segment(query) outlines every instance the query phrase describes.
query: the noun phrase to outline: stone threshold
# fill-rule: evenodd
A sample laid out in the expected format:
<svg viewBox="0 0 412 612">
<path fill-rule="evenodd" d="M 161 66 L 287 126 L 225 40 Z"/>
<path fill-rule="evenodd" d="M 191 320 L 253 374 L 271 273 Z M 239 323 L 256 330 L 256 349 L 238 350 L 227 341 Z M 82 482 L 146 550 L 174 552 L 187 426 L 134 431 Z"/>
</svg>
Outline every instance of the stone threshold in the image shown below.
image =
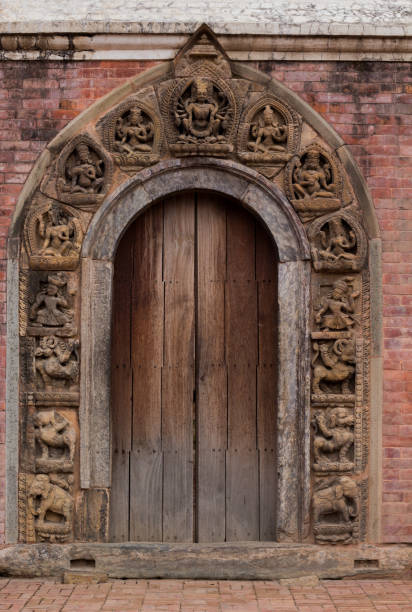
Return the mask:
<svg viewBox="0 0 412 612">
<path fill-rule="evenodd" d="M 55 576 L 63 577 L 66 572 L 84 569 L 89 573 L 103 574 L 111 578 L 118 578 L 235 579 L 263 579 L 267 580 L 299 577 L 313 575 L 323 579 L 335 579 L 349 577 L 362 577 L 375 578 L 405 576 L 410 572 L 412 560 L 412 545 L 376 545 L 362 544 L 355 546 L 323 546 L 307 544 L 291 544 L 252 542 L 202 544 L 135 543 L 15 544 L 0 550 L 0 576 L 40 577 Z"/>
<path fill-rule="evenodd" d="M 167 28 L 162 29 L 162 24 L 158 24 L 157 32 L 133 32 L 93 33 L 87 34 L 79 32 L 59 33 L 50 25 L 50 32 L 30 33 L 25 29 L 24 33 L 11 33 L 14 29 L 4 30 L 4 24 L 0 24 L 0 59 L 7 60 L 127 60 L 156 61 L 173 59 L 187 40 L 187 34 L 180 31 L 171 34 Z M 412 61 L 412 30 L 407 34 L 390 34 L 391 29 L 387 27 L 385 35 L 359 34 L 285 34 L 266 33 L 263 28 L 260 33 L 224 33 L 219 36 L 219 40 L 232 60 L 243 61 L 288 60 L 311 61 Z"/>
</svg>

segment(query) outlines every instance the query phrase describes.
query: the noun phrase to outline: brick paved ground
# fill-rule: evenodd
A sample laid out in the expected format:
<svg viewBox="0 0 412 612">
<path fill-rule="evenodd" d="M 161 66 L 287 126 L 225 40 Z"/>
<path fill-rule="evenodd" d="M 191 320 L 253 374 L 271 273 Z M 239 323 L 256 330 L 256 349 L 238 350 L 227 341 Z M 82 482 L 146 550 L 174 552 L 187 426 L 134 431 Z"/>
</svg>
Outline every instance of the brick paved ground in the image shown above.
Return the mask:
<svg viewBox="0 0 412 612">
<path fill-rule="evenodd" d="M 72 612 L 84 610 L 91 612 L 99 611 L 178 612 L 276 612 L 291 611 L 310 612 L 353 611 L 360 612 L 374 610 L 412 610 L 412 581 L 395 580 L 373 581 L 361 580 L 323 581 L 316 587 L 285 587 L 274 581 L 217 581 L 139 580 L 115 581 L 99 585 L 64 585 L 52 580 L 0 579 L 0 610 L 42 612 L 59 611 Z"/>
</svg>

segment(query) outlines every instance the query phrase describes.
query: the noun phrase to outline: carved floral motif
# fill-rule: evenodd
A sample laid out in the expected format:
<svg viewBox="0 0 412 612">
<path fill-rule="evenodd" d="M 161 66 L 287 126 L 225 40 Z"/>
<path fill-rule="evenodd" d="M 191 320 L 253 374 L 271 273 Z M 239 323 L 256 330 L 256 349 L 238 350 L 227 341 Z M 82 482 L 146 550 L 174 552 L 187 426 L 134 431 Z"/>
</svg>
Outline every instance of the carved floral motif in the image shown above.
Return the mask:
<svg viewBox="0 0 412 612">
<path fill-rule="evenodd" d="M 79 213 L 70 207 L 56 203 L 50 200 L 35 202 L 33 208 L 27 217 L 25 225 L 25 243 L 29 258 L 30 265 L 33 269 L 64 270 L 75 269 L 78 264 L 83 235 L 82 223 Z"/>
<path fill-rule="evenodd" d="M 70 204 L 87 211 L 93 211 L 103 200 L 109 188 L 112 172 L 112 162 L 101 146 L 94 141 L 87 134 L 81 134 L 66 145 L 59 156 L 58 165 L 57 192 L 59 199 L 64 202 Z"/>
<path fill-rule="evenodd" d="M 313 221 L 309 229 L 308 236 L 312 246 L 311 248 L 313 265 L 316 271 L 348 272 L 361 270 L 364 265 L 366 256 L 366 240 L 365 235 L 359 223 L 352 215 L 343 212 Z"/>
<path fill-rule="evenodd" d="M 339 169 L 339 165 L 335 156 L 327 152 L 318 143 L 312 143 L 298 156 L 294 157 L 288 165 L 286 172 L 286 192 L 292 204 L 302 220 L 306 222 L 325 214 L 337 210 L 341 207 L 341 202 L 343 187 L 342 173 Z"/>
</svg>

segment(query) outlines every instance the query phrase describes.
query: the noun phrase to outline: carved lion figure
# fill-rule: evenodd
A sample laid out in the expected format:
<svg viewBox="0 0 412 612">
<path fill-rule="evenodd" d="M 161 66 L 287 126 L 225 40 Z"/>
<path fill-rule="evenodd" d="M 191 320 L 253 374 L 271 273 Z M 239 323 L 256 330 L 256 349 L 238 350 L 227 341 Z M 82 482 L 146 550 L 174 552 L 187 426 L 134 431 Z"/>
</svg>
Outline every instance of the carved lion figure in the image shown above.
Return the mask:
<svg viewBox="0 0 412 612">
<path fill-rule="evenodd" d="M 40 474 L 35 476 L 30 487 L 28 495 L 28 507 L 33 516 L 38 516 L 38 523 L 44 523 L 47 511 L 51 511 L 63 517 L 66 525 L 71 524 L 73 509 L 73 499 L 71 495 L 61 487 L 51 483 L 49 475 Z"/>
<path fill-rule="evenodd" d="M 350 394 L 349 382 L 351 377 L 355 371 L 355 366 L 350 364 L 355 364 L 355 345 L 354 341 L 351 337 L 350 339 L 338 339 L 331 345 L 328 343 L 314 343 L 313 347 L 314 351 L 314 356 L 312 360 L 313 372 L 313 390 L 316 395 L 329 392 L 322 390 L 320 385 L 323 381 L 335 383 L 342 383 L 340 391 L 344 394 Z M 323 363 L 316 364 L 319 354 Z"/>
<path fill-rule="evenodd" d="M 335 479 L 326 481 L 319 489 L 314 492 L 312 501 L 314 521 L 317 523 L 322 515 L 337 513 L 341 516 L 346 523 L 357 516 L 359 511 L 358 494 L 357 483 L 348 476 L 341 476 Z"/>
</svg>

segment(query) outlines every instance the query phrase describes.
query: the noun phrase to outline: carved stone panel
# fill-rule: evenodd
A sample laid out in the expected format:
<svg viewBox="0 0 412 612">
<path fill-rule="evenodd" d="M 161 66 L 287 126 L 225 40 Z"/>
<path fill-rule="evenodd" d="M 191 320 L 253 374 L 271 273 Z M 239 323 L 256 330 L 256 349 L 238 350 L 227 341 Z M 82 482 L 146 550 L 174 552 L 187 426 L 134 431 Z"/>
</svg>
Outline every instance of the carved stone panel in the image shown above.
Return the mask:
<svg viewBox="0 0 412 612">
<path fill-rule="evenodd" d="M 315 540 L 319 543 L 326 542 L 340 544 L 347 544 L 358 539 L 359 533 L 360 498 L 358 484 L 353 478 L 347 475 L 323 478 L 316 481 L 313 492 L 312 501 Z"/>
<path fill-rule="evenodd" d="M 343 186 L 342 172 L 339 167 L 339 163 L 334 155 L 327 152 L 319 143 L 313 142 L 291 160 L 286 169 L 285 186 L 286 193 L 303 222 L 308 222 L 320 216 L 340 209 L 341 205 Z"/>
<path fill-rule="evenodd" d="M 35 336 L 54 336 L 67 337 L 75 335 L 77 331 L 74 314 L 74 297 L 77 291 L 77 287 L 73 282 L 74 278 L 69 276 L 64 272 L 50 272 L 50 273 L 37 276 L 31 275 L 27 298 L 29 302 L 27 334 Z"/>
<path fill-rule="evenodd" d="M 28 254 L 30 267 L 36 270 L 71 270 L 77 268 L 83 236 L 82 220 L 79 212 L 70 207 L 45 198 L 38 197 L 34 201 L 31 209 L 26 219 L 24 233 L 26 250 Z"/>
<path fill-rule="evenodd" d="M 282 168 L 297 150 L 299 143 L 301 125 L 297 114 L 272 95 L 266 95 L 261 97 L 249 108 L 245 111 L 242 117 L 238 135 L 238 155 L 241 160 L 256 167 L 269 166 Z"/>
<path fill-rule="evenodd" d="M 135 172 L 143 167 L 151 165 L 159 161 L 160 157 L 161 127 L 160 120 L 153 106 L 154 100 L 150 104 L 139 96 L 130 98 L 110 112 L 102 121 L 102 130 L 104 143 L 121 169 L 127 172 Z"/>
<path fill-rule="evenodd" d="M 102 202 L 110 187 L 112 174 L 112 161 L 102 147 L 87 134 L 81 134 L 68 143 L 62 151 L 59 157 L 57 167 L 57 193 L 60 200 L 86 211 L 94 211 Z"/>
<path fill-rule="evenodd" d="M 66 418 L 55 410 L 38 410 L 34 417 L 34 421 L 36 448 L 36 472 L 43 473 L 73 472 L 74 468 L 74 461 L 76 442 L 76 433 L 75 429 Z"/>
<path fill-rule="evenodd" d="M 308 236 L 311 243 L 312 258 L 314 269 L 318 271 L 349 272 L 361 270 L 364 266 L 367 252 L 366 236 L 360 224 L 354 216 L 346 211 L 319 218 L 311 224 L 308 230 Z"/>
<path fill-rule="evenodd" d="M 224 157 L 233 152 L 233 133 L 237 115 L 237 106 L 234 93 L 224 80 L 218 77 L 210 78 L 207 74 L 173 82 L 163 97 L 161 106 L 170 150 L 176 156 L 192 156 L 205 155 L 219 157 Z"/>
</svg>

